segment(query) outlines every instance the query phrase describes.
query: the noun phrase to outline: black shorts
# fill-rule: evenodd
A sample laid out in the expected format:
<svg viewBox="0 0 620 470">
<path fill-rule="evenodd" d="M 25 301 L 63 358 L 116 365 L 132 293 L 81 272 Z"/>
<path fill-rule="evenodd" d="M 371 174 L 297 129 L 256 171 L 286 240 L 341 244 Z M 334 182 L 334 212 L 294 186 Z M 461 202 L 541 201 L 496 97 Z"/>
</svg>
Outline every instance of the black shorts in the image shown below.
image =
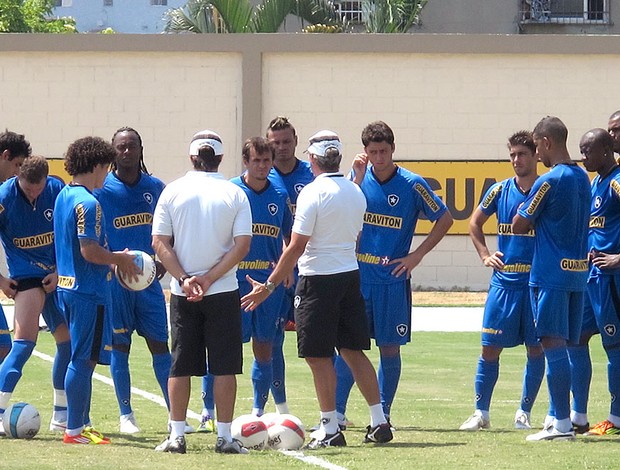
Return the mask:
<svg viewBox="0 0 620 470">
<path fill-rule="evenodd" d="M 35 288 L 39 288 L 43 289 L 43 285 L 42 283 L 44 278 L 40 278 L 22 278 L 17 281 L 17 291 L 20 292 L 26 291 Z"/>
<path fill-rule="evenodd" d="M 200 302 L 190 302 L 183 296 L 172 295 L 170 302 L 170 315 L 172 346 L 172 363 L 170 373 L 170 377 L 201 376 L 206 374 L 207 354 L 209 372 L 215 375 L 233 375 L 242 373 L 242 335 L 239 290 L 206 296 Z"/>
<path fill-rule="evenodd" d="M 295 295 L 295 316 L 299 357 L 331 357 L 334 353 L 334 348 L 343 348 L 355 350 L 370 350 L 370 339 L 364 301 L 360 291 L 359 270 L 349 272 L 327 275 L 300 276 Z"/>
</svg>

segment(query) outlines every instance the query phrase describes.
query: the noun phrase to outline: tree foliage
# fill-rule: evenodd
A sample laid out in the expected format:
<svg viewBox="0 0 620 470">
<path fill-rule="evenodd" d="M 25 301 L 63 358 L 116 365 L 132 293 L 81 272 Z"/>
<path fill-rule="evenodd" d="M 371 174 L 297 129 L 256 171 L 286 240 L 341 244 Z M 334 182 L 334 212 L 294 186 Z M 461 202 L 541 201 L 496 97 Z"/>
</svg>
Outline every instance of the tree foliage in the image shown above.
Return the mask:
<svg viewBox="0 0 620 470">
<path fill-rule="evenodd" d="M 363 16 L 366 20 L 366 31 L 370 33 L 405 33 L 419 21 L 419 15 L 428 0 L 364 0 L 362 4 Z"/>
<path fill-rule="evenodd" d="M 332 1 L 328 0 L 263 0 L 256 8 L 247 0 L 189 0 L 186 6 L 169 11 L 165 32 L 220 33 L 270 33 L 277 32 L 284 23 L 288 15 L 295 15 L 307 24 L 344 25 L 339 17 Z"/>
<path fill-rule="evenodd" d="M 71 18 L 52 18 L 54 4 L 54 0 L 0 0 L 0 32 L 23 33 L 76 33 L 75 20 Z"/>
</svg>

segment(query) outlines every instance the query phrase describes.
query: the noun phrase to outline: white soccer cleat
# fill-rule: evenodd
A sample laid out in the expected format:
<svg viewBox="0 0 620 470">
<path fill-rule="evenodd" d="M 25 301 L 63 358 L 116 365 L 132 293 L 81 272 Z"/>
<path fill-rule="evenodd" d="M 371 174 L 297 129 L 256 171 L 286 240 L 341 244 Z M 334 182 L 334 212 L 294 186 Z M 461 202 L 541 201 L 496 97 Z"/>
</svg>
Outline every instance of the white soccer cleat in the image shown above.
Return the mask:
<svg viewBox="0 0 620 470">
<path fill-rule="evenodd" d="M 473 415 L 468 418 L 460 427 L 459 430 L 464 431 L 476 431 L 484 429 L 488 429 L 491 427 L 490 420 L 484 418 L 480 412 L 476 411 Z"/>
<path fill-rule="evenodd" d="M 531 441 L 529 442 L 537 441 L 558 440 L 575 441 L 575 432 L 572 430 L 568 432 L 562 432 L 558 431 L 555 427 L 550 427 L 552 428 L 544 429 L 537 433 L 526 436 L 526 441 Z"/>
<path fill-rule="evenodd" d="M 530 417 L 530 413 L 524 411 L 520 409 L 515 413 L 514 425 L 516 429 L 531 429 Z"/>
<path fill-rule="evenodd" d="M 140 428 L 137 425 L 135 417 L 133 412 L 125 415 L 120 415 L 120 432 L 123 434 L 134 434 L 140 432 Z"/>
<path fill-rule="evenodd" d="M 549 430 L 553 427 L 554 417 L 550 415 L 546 415 L 546 416 L 543 423 L 543 429 L 545 430 Z"/>
</svg>

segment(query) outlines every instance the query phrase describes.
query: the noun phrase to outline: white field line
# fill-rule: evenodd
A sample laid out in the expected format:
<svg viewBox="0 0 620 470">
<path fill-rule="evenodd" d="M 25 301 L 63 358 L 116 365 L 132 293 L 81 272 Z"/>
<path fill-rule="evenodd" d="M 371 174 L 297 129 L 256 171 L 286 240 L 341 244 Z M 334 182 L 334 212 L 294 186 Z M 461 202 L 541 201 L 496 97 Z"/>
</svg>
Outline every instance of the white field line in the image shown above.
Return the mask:
<svg viewBox="0 0 620 470">
<path fill-rule="evenodd" d="M 330 470 L 346 470 L 346 468 L 331 463 L 323 459 L 313 456 L 305 456 L 302 452 L 294 451 L 279 451 L 283 454 L 294 458 L 308 464 L 318 466 Z M 135 387 L 131 387 L 132 394 L 138 395 L 163 407 L 167 407 L 165 401 L 162 397 L 140 389 Z M 107 385 L 113 387 L 113 383 L 112 379 L 108 377 L 95 372 L 93 378 L 102 382 Z M 35 349 L 32 355 L 53 364 L 54 358 Z M 188 409 L 187 412 L 187 417 L 200 421 L 201 417 L 200 413 L 196 413 Z"/>
</svg>

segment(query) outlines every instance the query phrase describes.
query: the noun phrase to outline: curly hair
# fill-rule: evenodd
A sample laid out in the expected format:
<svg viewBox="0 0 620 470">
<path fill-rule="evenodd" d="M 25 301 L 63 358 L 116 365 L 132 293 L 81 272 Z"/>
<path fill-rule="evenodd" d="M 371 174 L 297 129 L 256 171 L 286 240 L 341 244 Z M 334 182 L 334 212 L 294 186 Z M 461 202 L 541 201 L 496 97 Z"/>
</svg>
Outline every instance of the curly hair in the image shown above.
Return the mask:
<svg viewBox="0 0 620 470">
<path fill-rule="evenodd" d="M 31 154 L 31 148 L 30 143 L 26 140 L 24 135 L 6 130 L 0 134 L 0 154 L 6 150 L 9 150 L 9 161 L 19 157 L 29 157 Z"/>
<path fill-rule="evenodd" d="M 70 144 L 65 155 L 64 165 L 67 172 L 72 176 L 89 173 L 93 171 L 97 165 L 108 165 L 114 162 L 116 157 L 116 151 L 113 146 L 101 138 L 97 137 L 89 136 L 77 140 Z"/>
<path fill-rule="evenodd" d="M 140 135 L 134 128 L 128 126 L 124 126 L 118 129 L 117 129 L 112 138 L 111 142 L 114 146 L 114 140 L 118 134 L 126 132 L 130 132 L 135 134 L 141 149 L 140 160 L 140 170 L 145 173 L 150 175 L 150 174 L 144 162 L 143 153 L 143 146 L 142 139 Z M 116 160 L 112 165 L 112 170 L 116 170 Z"/>
<path fill-rule="evenodd" d="M 361 138 L 364 147 L 368 146 L 370 142 L 374 142 L 378 143 L 385 142 L 393 146 L 395 139 L 392 129 L 383 121 L 374 121 L 367 125 L 362 131 Z"/>
</svg>

